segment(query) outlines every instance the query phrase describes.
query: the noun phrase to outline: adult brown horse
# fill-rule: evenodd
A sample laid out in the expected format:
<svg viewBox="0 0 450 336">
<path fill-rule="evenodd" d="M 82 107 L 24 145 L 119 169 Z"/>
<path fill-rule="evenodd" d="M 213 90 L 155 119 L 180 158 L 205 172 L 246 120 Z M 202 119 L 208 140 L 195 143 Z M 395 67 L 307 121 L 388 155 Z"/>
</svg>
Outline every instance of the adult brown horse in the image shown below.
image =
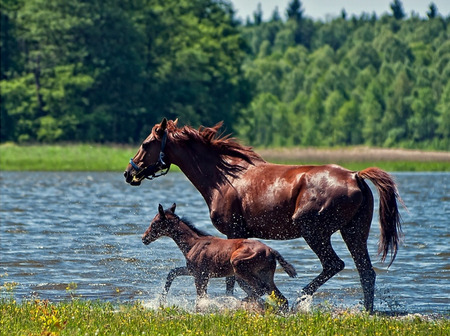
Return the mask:
<svg viewBox="0 0 450 336">
<path fill-rule="evenodd" d="M 255 301 L 264 294 L 273 294 L 277 298 L 276 302 L 280 305 L 281 310 L 288 311 L 288 301 L 279 290 L 274 282 L 274 276 L 277 260 L 290 277 L 296 277 L 295 268 L 290 264 L 275 250 L 259 241 L 246 239 L 224 239 L 212 236 L 199 230 L 186 220 L 179 217 L 175 214 L 176 203 L 170 209 L 164 210 L 160 203 L 158 213 L 153 219 L 142 237 L 143 243 L 147 245 L 163 236 L 171 237 L 182 252 L 186 260 L 186 266 L 173 269 L 169 274 L 166 282 L 164 295 L 166 295 L 175 277 L 179 275 L 192 275 L 195 279 L 195 283 L 198 298 L 206 297 L 207 287 L 210 278 L 215 278 L 236 275 L 238 282 L 248 295 L 244 300 Z"/>
<path fill-rule="evenodd" d="M 364 179 L 369 179 L 377 188 L 380 198 L 379 212 L 381 233 L 379 243 L 382 262 L 391 252 L 391 264 L 395 258 L 400 240 L 400 217 L 396 200 L 402 202 L 394 182 L 390 175 L 378 168 L 368 168 L 361 171 L 351 171 L 336 165 L 283 165 L 268 163 L 250 148 L 242 146 L 232 138 L 218 134 L 221 123 L 210 128 L 202 127 L 196 130 L 188 126 L 177 128 L 177 121 L 168 121 L 164 118 L 160 124 L 156 124 L 128 165 L 124 174 L 126 181 L 132 185 L 139 185 L 144 178 L 152 178 L 165 174 L 172 164 L 177 165 L 199 191 L 207 203 L 213 225 L 229 238 L 254 238 L 283 240 L 303 237 L 321 261 L 323 271 L 303 289 L 303 295 L 311 295 L 328 280 L 344 268 L 344 263 L 337 255 L 331 246 L 331 235 L 339 230 L 351 254 L 359 273 L 364 295 L 364 306 L 369 312 L 373 311 L 374 290 L 376 274 L 373 269 L 367 248 L 367 243 L 373 212 L 374 202 L 372 192 Z"/>
</svg>

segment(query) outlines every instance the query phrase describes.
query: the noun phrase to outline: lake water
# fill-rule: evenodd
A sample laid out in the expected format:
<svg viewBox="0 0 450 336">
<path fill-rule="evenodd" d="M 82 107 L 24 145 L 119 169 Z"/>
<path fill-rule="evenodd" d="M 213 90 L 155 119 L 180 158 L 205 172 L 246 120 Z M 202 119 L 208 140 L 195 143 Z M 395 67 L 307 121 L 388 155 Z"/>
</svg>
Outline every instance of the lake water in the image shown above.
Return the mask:
<svg viewBox="0 0 450 336">
<path fill-rule="evenodd" d="M 1 193 L 0 268 L 1 296 L 13 295 L 18 300 L 36 298 L 58 301 L 76 297 L 124 302 L 138 300 L 156 307 L 168 272 L 171 268 L 184 265 L 184 258 L 172 240 L 164 237 L 148 246 L 142 245 L 141 236 L 156 213 L 158 204 L 162 203 L 165 208 L 176 202 L 178 215 L 188 218 L 198 227 L 221 237 L 210 222 L 206 204 L 198 192 L 181 173 L 172 173 L 152 181 L 144 181 L 140 188 L 126 185 L 120 173 L 10 172 L 0 172 Z M 450 314 L 450 173 L 394 173 L 400 192 L 409 210 L 400 209 L 403 219 L 404 242 L 393 265 L 388 269 L 386 264 L 381 264 L 376 256 L 378 235 L 378 199 L 375 191 L 376 211 L 369 240 L 369 251 L 377 273 L 375 310 L 393 312 Z M 362 309 L 362 293 L 356 268 L 338 232 L 333 237 L 333 246 L 346 264 L 346 268 L 320 288 L 314 297 L 313 308 L 330 307 Z M 279 252 L 296 267 L 299 277 L 292 280 L 278 267 L 275 282 L 292 304 L 297 297 L 297 292 L 321 271 L 319 260 L 302 239 L 287 241 L 263 241 Z M 194 307 L 195 289 L 192 277 L 179 277 L 174 281 L 167 302 L 188 309 Z M 225 286 L 223 279 L 212 279 L 207 291 L 213 300 L 224 300 Z M 7 291 L 5 284 L 18 283 L 12 291 Z M 246 295 L 237 287 L 235 297 L 242 298 Z"/>
</svg>

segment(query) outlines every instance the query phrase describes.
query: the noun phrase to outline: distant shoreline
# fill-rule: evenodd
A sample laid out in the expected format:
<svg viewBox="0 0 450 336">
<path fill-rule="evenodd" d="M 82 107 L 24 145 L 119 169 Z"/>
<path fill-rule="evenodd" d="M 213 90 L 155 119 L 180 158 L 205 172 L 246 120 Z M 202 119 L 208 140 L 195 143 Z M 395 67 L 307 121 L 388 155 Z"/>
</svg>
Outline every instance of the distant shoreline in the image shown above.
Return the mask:
<svg viewBox="0 0 450 336">
<path fill-rule="evenodd" d="M 308 148 L 269 148 L 261 149 L 255 148 L 254 150 L 263 157 L 266 161 L 308 162 L 306 161 L 328 163 L 339 162 L 360 162 L 383 161 L 410 161 L 431 162 L 435 161 L 444 162 L 450 162 L 450 151 L 446 152 L 442 151 L 425 151 L 419 150 L 397 149 L 362 147 L 357 147 L 330 149 L 315 148 L 312 147 Z"/>
<path fill-rule="evenodd" d="M 335 148 L 300 148 L 254 148 L 255 152 L 262 156 L 266 161 L 281 164 L 306 165 L 317 165 L 333 163 L 341 165 L 350 170 L 359 170 L 372 166 L 376 166 L 387 171 L 429 171 L 450 171 L 450 152 L 373 148 L 365 147 Z M 83 144 L 28 145 L 2 144 L 0 148 L 0 171 L 108 171 L 123 172 L 132 156 L 136 153 L 138 146 Z M 180 171 L 175 165 L 170 171 Z"/>
</svg>

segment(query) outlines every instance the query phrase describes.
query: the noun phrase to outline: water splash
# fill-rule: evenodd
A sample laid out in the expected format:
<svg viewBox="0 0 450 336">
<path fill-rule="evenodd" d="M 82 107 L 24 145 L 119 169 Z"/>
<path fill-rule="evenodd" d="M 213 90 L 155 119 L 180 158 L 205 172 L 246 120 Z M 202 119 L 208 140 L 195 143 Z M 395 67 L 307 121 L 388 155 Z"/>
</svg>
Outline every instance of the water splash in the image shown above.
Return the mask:
<svg viewBox="0 0 450 336">
<path fill-rule="evenodd" d="M 303 313 L 310 313 L 312 309 L 313 296 L 305 294 L 299 293 L 299 296 L 294 304 L 292 309 L 294 313 L 298 312 Z"/>
</svg>

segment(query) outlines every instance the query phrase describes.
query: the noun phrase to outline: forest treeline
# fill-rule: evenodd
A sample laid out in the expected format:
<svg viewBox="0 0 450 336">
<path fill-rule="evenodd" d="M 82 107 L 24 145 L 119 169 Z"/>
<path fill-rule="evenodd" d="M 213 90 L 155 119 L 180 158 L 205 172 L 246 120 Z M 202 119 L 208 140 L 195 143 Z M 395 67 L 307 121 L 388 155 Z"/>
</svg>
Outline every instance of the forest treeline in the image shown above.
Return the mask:
<svg viewBox="0 0 450 336">
<path fill-rule="evenodd" d="M 325 21 L 311 19 L 300 0 L 292 0 L 286 9 L 275 9 L 269 20 L 264 20 L 260 5 L 245 22 L 238 19 L 229 1 L 215 0 L 1 0 L 1 142 L 84 142 L 139 143 L 162 117 L 179 118 L 181 124 L 210 126 L 223 119 L 226 133 L 232 133 L 247 144 L 255 146 L 333 146 L 360 145 L 450 150 L 450 15 L 443 16 L 432 2 L 425 13 L 406 15 L 400 0 L 390 3 L 389 13 L 379 17 L 369 13 L 348 17 L 343 9 L 340 16 Z"/>
</svg>

